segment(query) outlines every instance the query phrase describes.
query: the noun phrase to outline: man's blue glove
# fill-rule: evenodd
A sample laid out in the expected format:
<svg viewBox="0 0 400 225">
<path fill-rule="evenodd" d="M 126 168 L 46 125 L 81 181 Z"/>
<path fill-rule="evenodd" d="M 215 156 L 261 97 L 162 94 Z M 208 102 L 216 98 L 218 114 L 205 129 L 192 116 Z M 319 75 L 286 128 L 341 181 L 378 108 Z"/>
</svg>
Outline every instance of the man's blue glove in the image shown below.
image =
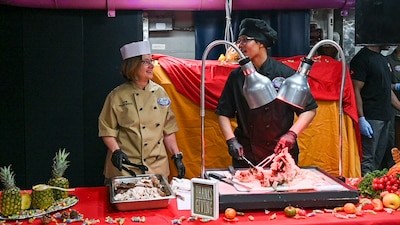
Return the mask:
<svg viewBox="0 0 400 225">
<path fill-rule="evenodd" d="M 373 132 L 373 130 L 370 124 L 365 118 L 366 117 L 360 117 L 359 120 L 360 131 L 362 135 L 369 137 L 367 138 L 372 138 Z"/>
<path fill-rule="evenodd" d="M 400 83 L 395 83 L 395 85 L 394 86 L 396 91 L 399 91 L 400 89 Z"/>
</svg>

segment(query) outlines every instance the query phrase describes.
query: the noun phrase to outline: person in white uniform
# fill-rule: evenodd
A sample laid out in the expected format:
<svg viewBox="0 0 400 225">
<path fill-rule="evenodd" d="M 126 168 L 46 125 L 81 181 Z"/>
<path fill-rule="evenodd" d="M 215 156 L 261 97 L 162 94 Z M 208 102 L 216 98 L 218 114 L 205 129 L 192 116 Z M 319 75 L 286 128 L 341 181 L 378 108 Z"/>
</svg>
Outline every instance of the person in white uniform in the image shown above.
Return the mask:
<svg viewBox="0 0 400 225">
<path fill-rule="evenodd" d="M 126 81 L 110 92 L 106 98 L 98 120 L 99 135 L 108 149 L 105 162 L 104 173 L 106 180 L 116 176 L 120 176 L 142 174 L 161 174 L 168 177 L 170 173 L 169 164 L 169 160 L 167 150 L 169 151 L 176 166 L 178 171 L 177 178 L 183 178 L 185 175 L 185 167 L 182 161 L 183 155 L 178 147 L 175 134 L 178 130 L 177 122 L 174 114 L 171 108 L 171 101 L 167 93 L 163 87 L 152 81 L 153 75 L 154 62 L 151 55 L 150 44 L 147 40 L 125 44 L 120 50 L 123 61 L 121 67 L 121 72 Z"/>
</svg>

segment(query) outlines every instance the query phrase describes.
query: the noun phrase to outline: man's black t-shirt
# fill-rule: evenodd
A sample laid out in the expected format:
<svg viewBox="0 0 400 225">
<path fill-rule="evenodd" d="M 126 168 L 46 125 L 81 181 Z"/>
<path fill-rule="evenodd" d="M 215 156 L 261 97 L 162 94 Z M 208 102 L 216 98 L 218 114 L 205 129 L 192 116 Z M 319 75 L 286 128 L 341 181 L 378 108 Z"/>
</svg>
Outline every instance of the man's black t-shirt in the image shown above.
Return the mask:
<svg viewBox="0 0 400 225">
<path fill-rule="evenodd" d="M 364 82 L 364 86 L 361 90 L 361 95 L 363 103 L 363 108 L 364 116 L 368 119 L 385 121 L 390 120 L 392 115 L 391 102 L 391 73 L 390 66 L 387 60 L 384 56 L 365 47 L 364 47 L 354 56 L 350 63 L 351 75 L 352 79 Z"/>
</svg>

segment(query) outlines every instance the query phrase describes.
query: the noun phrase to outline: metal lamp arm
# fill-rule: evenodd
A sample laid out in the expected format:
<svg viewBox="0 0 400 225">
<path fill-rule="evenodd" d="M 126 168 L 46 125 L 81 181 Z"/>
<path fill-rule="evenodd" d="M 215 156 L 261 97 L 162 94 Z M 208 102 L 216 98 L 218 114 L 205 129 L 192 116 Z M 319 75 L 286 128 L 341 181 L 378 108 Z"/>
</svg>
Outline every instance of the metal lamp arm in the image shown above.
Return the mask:
<svg viewBox="0 0 400 225">
<path fill-rule="evenodd" d="M 229 45 L 235 49 L 238 53 L 241 59 L 245 58 L 244 54 L 241 51 L 234 43 L 224 40 L 215 40 L 208 45 L 205 50 L 202 57 L 201 81 L 201 98 L 200 105 L 201 127 L 201 160 L 202 158 L 201 165 L 201 178 L 205 179 L 205 125 L 205 65 L 206 59 L 211 49 L 218 45 Z"/>
<path fill-rule="evenodd" d="M 342 159 L 343 155 L 343 149 L 342 142 L 343 138 L 342 134 L 343 120 L 343 104 L 344 88 L 345 84 L 346 68 L 346 63 L 344 53 L 342 49 L 339 44 L 332 40 L 326 39 L 327 40 L 323 40 L 319 41 L 316 45 L 314 45 L 307 56 L 308 59 L 312 59 L 312 57 L 320 46 L 328 44 L 334 46 L 337 50 L 340 56 L 342 64 L 342 77 L 340 90 L 339 105 L 339 157 L 339 176 L 343 177 Z"/>
</svg>

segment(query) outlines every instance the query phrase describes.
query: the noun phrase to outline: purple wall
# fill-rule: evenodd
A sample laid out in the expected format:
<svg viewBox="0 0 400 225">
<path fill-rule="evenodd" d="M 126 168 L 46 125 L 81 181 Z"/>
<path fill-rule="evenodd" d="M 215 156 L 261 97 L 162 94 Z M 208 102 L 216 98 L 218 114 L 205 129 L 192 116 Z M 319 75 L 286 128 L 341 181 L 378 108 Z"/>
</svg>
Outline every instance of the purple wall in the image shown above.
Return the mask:
<svg viewBox="0 0 400 225">
<path fill-rule="evenodd" d="M 119 10 L 191 10 L 195 11 L 212 10 L 225 10 L 225 0 L 141 0 L 134 1 L 130 0 L 50 0 L 8 0 L 6 1 L 0 2 L 0 4 L 4 4 L 16 6 L 36 8 L 72 9 L 98 9 Z M 278 9 L 317 9 L 326 8 L 347 10 L 355 7 L 355 0 L 305 0 L 301 1 L 289 0 L 234 0 L 232 8 L 234 10 L 255 10 Z"/>
</svg>

